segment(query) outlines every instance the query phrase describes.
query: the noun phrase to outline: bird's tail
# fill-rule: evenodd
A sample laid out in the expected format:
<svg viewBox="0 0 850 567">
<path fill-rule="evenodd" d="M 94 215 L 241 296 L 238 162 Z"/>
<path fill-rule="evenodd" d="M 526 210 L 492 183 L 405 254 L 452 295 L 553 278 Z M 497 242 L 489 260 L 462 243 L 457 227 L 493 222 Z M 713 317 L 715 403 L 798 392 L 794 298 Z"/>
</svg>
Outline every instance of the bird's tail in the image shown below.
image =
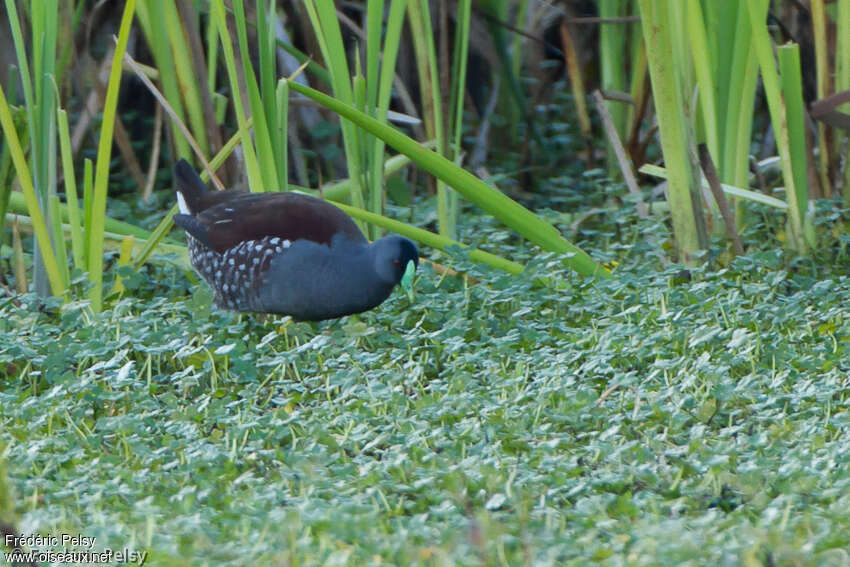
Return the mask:
<svg viewBox="0 0 850 567">
<path fill-rule="evenodd" d="M 176 164 L 174 168 L 174 176 L 177 187 L 176 191 L 179 208 L 182 214 L 193 214 L 199 211 L 200 205 L 200 200 L 207 191 L 207 188 L 193 167 L 185 159 L 180 159 Z"/>
</svg>

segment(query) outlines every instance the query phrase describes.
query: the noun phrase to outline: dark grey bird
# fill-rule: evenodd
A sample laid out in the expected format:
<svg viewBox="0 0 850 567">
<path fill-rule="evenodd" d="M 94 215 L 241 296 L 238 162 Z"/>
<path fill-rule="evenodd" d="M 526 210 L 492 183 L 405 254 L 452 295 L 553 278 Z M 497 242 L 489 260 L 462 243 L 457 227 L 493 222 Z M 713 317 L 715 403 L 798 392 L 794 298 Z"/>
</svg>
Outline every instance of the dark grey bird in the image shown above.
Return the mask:
<svg viewBox="0 0 850 567">
<path fill-rule="evenodd" d="M 186 231 L 191 264 L 214 291 L 216 305 L 225 309 L 289 315 L 298 320 L 315 321 L 336 318 L 369 310 L 381 304 L 399 283 L 409 295 L 414 272 L 418 266 L 418 250 L 412 240 L 393 234 L 370 243 L 347 214 L 329 202 L 306 195 L 289 192 L 248 193 L 236 190 L 210 191 L 189 163 L 181 159 L 174 168 L 180 214 L 175 215 L 174 222 Z"/>
</svg>

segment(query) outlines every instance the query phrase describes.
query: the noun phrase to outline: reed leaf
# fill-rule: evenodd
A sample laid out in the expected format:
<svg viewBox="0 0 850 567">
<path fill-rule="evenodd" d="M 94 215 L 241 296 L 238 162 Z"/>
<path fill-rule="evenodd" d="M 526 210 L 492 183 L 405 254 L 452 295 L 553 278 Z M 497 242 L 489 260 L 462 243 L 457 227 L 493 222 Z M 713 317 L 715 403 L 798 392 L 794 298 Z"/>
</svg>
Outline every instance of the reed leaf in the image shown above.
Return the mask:
<svg viewBox="0 0 850 567">
<path fill-rule="evenodd" d="M 683 104 L 678 77 L 683 73 L 670 64 L 673 59 L 671 36 L 671 23 L 667 1 L 640 0 L 641 20 L 646 46 L 648 62 L 663 153 L 668 173 L 668 192 L 677 250 L 684 263 L 691 264 L 695 261 L 694 254 L 707 245 L 707 239 L 699 207 L 700 199 L 689 154 L 689 141 L 686 131 L 688 127 L 683 114 Z"/>
<path fill-rule="evenodd" d="M 248 119 L 245 114 L 241 94 L 233 47 L 226 23 L 226 13 L 222 0 L 212 0 L 212 12 L 211 17 L 215 19 L 222 48 L 236 116 L 239 129 L 240 138 L 249 143 L 242 143 L 249 186 L 252 191 L 263 191 L 262 177 L 254 148 L 250 141 Z"/>
<path fill-rule="evenodd" d="M 42 214 L 29 169 L 3 89 L 0 86 L 0 124 L 4 133 L 4 139 L 8 146 L 21 188 L 30 216 L 33 221 L 34 234 L 41 254 L 52 293 L 57 296 L 61 296 L 65 290 L 53 250 L 46 222 Z"/>
<path fill-rule="evenodd" d="M 66 197 L 72 249 L 72 255 L 75 267 L 83 271 L 88 268 L 85 262 L 84 241 L 84 236 L 81 225 L 76 182 L 71 147 L 67 114 L 64 109 L 58 108 L 57 113 L 57 121 L 59 128 L 59 137 Z"/>
<path fill-rule="evenodd" d="M 542 220 L 527 209 L 437 153 L 422 146 L 412 139 L 391 127 L 329 96 L 308 87 L 289 81 L 290 88 L 328 108 L 353 123 L 379 137 L 398 151 L 408 156 L 410 160 L 445 182 L 468 199 L 532 242 L 546 250 L 569 255 L 567 259 L 568 264 L 580 274 L 609 276 L 608 271 L 594 262 L 586 253 L 564 239 L 556 228 Z"/>
<path fill-rule="evenodd" d="M 114 53 L 103 111 L 103 120 L 99 139 L 96 168 L 92 199 L 91 228 L 88 245 L 89 278 L 92 284 L 89 294 L 93 309 L 97 312 L 102 310 L 103 288 L 103 239 L 110 160 L 118 96 L 120 85 L 122 68 L 121 64 L 129 36 L 136 0 L 127 0 L 120 24 L 118 38 Z"/>
<path fill-rule="evenodd" d="M 799 188 L 796 184 L 792 159 L 786 106 L 782 94 L 771 42 L 765 22 L 769 0 L 752 0 L 748 5 L 754 44 L 775 136 L 789 205 L 790 242 L 797 252 L 805 255 L 808 251 L 808 245 L 804 236 L 803 227 L 805 212 L 805 205 L 801 206 L 807 200 L 805 185 Z"/>
</svg>

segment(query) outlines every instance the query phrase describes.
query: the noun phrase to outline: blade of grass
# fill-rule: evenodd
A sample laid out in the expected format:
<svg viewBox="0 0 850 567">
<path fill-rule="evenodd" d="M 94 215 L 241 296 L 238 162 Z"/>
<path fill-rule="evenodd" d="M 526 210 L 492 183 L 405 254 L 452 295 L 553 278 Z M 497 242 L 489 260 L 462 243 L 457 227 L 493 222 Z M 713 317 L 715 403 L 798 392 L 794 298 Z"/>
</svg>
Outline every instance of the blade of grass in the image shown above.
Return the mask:
<svg viewBox="0 0 850 567">
<path fill-rule="evenodd" d="M 816 96 L 818 100 L 823 99 L 829 91 L 830 70 L 828 63 L 828 41 L 826 27 L 826 14 L 824 8 L 824 0 L 811 0 L 811 15 L 813 30 L 813 40 L 815 52 L 816 80 Z M 821 196 L 825 196 L 831 194 L 830 177 L 830 149 L 827 142 L 826 125 L 818 121 L 817 125 L 818 151 L 818 174 L 822 190 Z"/>
<path fill-rule="evenodd" d="M 626 90 L 625 59 L 623 55 L 626 50 L 626 35 L 622 24 L 609 23 L 600 26 L 599 34 L 600 50 L 599 62 L 601 83 L 604 90 L 621 92 Z M 599 15 L 603 18 L 617 18 L 622 15 L 624 5 L 623 0 L 599 0 Z M 626 113 L 626 107 L 621 103 L 614 103 L 609 109 L 615 128 L 621 137 L 624 132 Z M 607 146 L 607 156 L 608 172 L 615 177 L 619 169 L 614 151 L 611 146 Z"/>
<path fill-rule="evenodd" d="M 125 236 L 121 242 L 119 256 L 117 264 L 120 267 L 129 265 L 131 255 L 134 245 L 134 236 Z M 114 285 L 110 293 L 113 294 L 121 294 L 125 289 L 120 274 L 116 274 Z"/>
<path fill-rule="evenodd" d="M 133 235 L 141 239 L 147 239 L 150 235 L 149 231 L 135 225 L 109 217 L 105 217 L 105 230 L 115 233 L 127 235 Z M 14 213 L 20 215 L 26 215 L 28 212 L 25 199 L 21 193 L 13 193 L 9 205 L 9 210 Z M 60 202 L 57 209 L 60 221 L 64 223 L 70 223 L 71 215 L 71 206 Z"/>
<path fill-rule="evenodd" d="M 672 65 L 671 21 L 667 1 L 640 0 L 641 20 L 646 45 L 647 55 L 663 154 L 669 174 L 668 191 L 677 250 L 684 264 L 694 264 L 694 254 L 706 246 L 707 238 L 699 206 L 701 197 L 696 186 L 689 154 L 689 147 L 681 93 L 677 70 Z"/>
<path fill-rule="evenodd" d="M 89 247 L 89 278 L 92 284 L 89 294 L 93 309 L 97 312 L 102 311 L 103 251 L 103 238 L 110 159 L 118 95 L 121 80 L 122 60 L 125 53 L 135 6 L 135 0 L 127 0 L 119 28 L 119 33 L 113 58 L 103 112 L 103 119 L 99 141 L 93 194 L 91 228 Z"/>
<path fill-rule="evenodd" d="M 721 188 L 725 193 L 729 195 L 772 207 L 781 210 L 787 210 L 788 204 L 784 201 L 759 192 L 741 188 L 727 184 L 721 184 Z M 641 173 L 664 179 L 668 178 L 667 170 L 662 167 L 649 164 L 645 164 L 637 170 Z M 710 188 L 706 180 L 702 179 L 702 183 L 705 188 Z"/>
<path fill-rule="evenodd" d="M 303 3 L 315 31 L 316 38 L 322 52 L 322 57 L 329 72 L 334 97 L 352 106 L 354 101 L 349 68 L 346 57 L 346 52 L 333 0 L 308 0 Z M 363 208 L 365 200 L 357 132 L 349 122 L 341 121 L 341 127 L 349 178 L 355 182 L 355 188 L 351 194 L 354 205 Z"/>
<path fill-rule="evenodd" d="M 84 165 L 83 190 L 83 211 L 84 251 L 84 257 L 86 264 L 86 270 L 88 269 L 89 259 L 89 244 L 91 240 L 92 214 L 93 192 L 93 162 L 88 158 L 84 158 Z"/>
<path fill-rule="evenodd" d="M 564 50 L 565 64 L 567 71 L 581 133 L 587 148 L 588 163 L 592 168 L 593 160 L 593 146 L 591 120 L 587 107 L 585 87 L 579 63 L 579 57 L 570 32 L 570 26 L 567 22 L 563 22 L 560 27 L 560 33 Z"/>
<path fill-rule="evenodd" d="M 437 153 L 425 148 L 412 139 L 391 127 L 378 121 L 331 97 L 308 87 L 289 81 L 291 89 L 313 100 L 379 137 L 398 151 L 406 155 L 416 164 L 445 182 L 478 206 L 545 250 L 571 255 L 567 262 L 579 273 L 585 275 L 597 274 L 609 277 L 608 271 L 594 262 L 587 254 L 564 239 L 556 228 L 542 220 L 527 209 Z"/>
<path fill-rule="evenodd" d="M 840 0 L 837 4 L 836 31 L 834 92 L 840 92 L 850 89 L 850 0 Z M 844 178 L 842 182 L 842 194 L 845 204 L 850 203 L 850 166 L 844 165 Z M 845 104 L 837 109 L 844 113 L 848 113 L 849 105 Z M 847 139 L 846 135 L 842 134 L 843 138 Z"/>
<path fill-rule="evenodd" d="M 170 50 L 172 65 L 168 72 L 174 72 L 187 113 L 193 136 L 204 155 L 209 155 L 210 147 L 199 86 L 201 69 L 195 70 L 191 57 L 191 50 L 186 40 L 184 28 L 174 0 L 163 1 L 164 15 L 164 22 Z"/>
<path fill-rule="evenodd" d="M 0 143 L 0 176 L 0 219 L 5 218 L 5 214 L 13 187 L 12 163 L 9 144 L 4 138 Z M 9 105 L 15 105 L 17 100 L 17 67 L 9 67 L 6 83 L 9 89 L 8 98 Z M 5 236 L 0 230 L 0 245 L 5 241 Z"/>
<path fill-rule="evenodd" d="M 718 81 L 721 98 L 717 102 L 719 108 L 726 107 L 726 118 L 723 126 L 724 138 L 724 155 L 719 168 L 721 180 L 727 183 L 738 186 L 746 185 L 748 181 L 750 148 L 752 133 L 753 112 L 758 76 L 758 61 L 755 56 L 749 10 L 746 2 L 735 2 L 729 9 L 737 11 L 734 39 L 734 47 L 729 54 L 728 65 L 719 64 L 718 68 L 722 81 Z M 724 42 L 718 40 L 718 50 L 726 49 Z M 729 68 L 728 75 L 722 75 L 727 67 Z M 728 19 L 725 26 L 721 24 L 724 29 L 728 26 Z M 721 90 L 726 84 L 727 90 Z"/>
<path fill-rule="evenodd" d="M 405 223 L 355 207 L 339 203 L 334 204 L 351 216 L 381 227 L 395 233 L 403 235 L 431 247 L 444 251 L 451 246 L 469 247 L 463 244 L 448 238 L 420 228 L 413 227 Z M 487 264 L 493 267 L 512 274 L 518 274 L 523 270 L 523 266 L 517 263 L 484 251 L 476 249 L 471 249 L 469 255 L 471 259 Z"/>
<path fill-rule="evenodd" d="M 715 98 L 715 87 L 711 71 L 710 55 L 700 0 L 688 0 L 688 6 L 686 10 L 687 27 L 697 84 L 699 88 L 699 102 L 701 110 L 703 128 L 707 145 L 711 155 L 714 160 L 721 158 L 717 128 L 718 123 Z"/>
<path fill-rule="evenodd" d="M 222 0 L 212 0 L 212 12 L 211 17 L 215 19 L 225 59 L 225 65 L 230 85 L 232 97 L 241 139 L 248 142 L 243 144 L 243 150 L 249 186 L 252 191 L 262 191 L 262 177 L 254 148 L 249 140 L 247 119 L 244 110 L 236 67 L 234 50 L 226 24 L 226 13 Z"/>
<path fill-rule="evenodd" d="M 410 0 L 408 8 L 408 19 L 412 33 L 411 39 L 416 57 L 426 135 L 430 139 L 436 140 L 436 153 L 446 156 L 446 139 L 444 129 L 443 105 L 437 66 L 437 58 L 433 38 L 433 32 L 428 2 L 424 0 Z M 456 214 L 452 214 L 452 201 L 450 197 L 450 189 L 438 179 L 437 183 L 438 227 L 440 234 L 449 238 L 454 238 L 456 230 Z M 510 65 L 503 61 L 505 74 L 510 75 Z M 496 26 L 491 29 L 492 33 L 501 33 L 501 29 Z"/>
<path fill-rule="evenodd" d="M 71 231 L 72 255 L 75 267 L 83 271 L 88 268 L 84 261 L 84 237 L 81 227 L 77 190 L 70 139 L 69 128 L 66 110 L 59 108 L 57 112 L 57 120 L 59 128 L 59 136 L 66 197 L 68 208 L 68 215 Z"/>
<path fill-rule="evenodd" d="M 805 191 L 805 187 L 796 187 L 792 161 L 785 101 L 783 100 L 771 42 L 765 21 L 769 0 L 751 0 L 748 4 L 754 44 L 775 136 L 789 205 L 790 235 L 789 241 L 797 252 L 804 255 L 808 253 L 808 247 L 803 231 L 805 209 L 801 210 L 800 204 L 805 201 L 805 193 L 798 195 L 798 191 Z"/>
<path fill-rule="evenodd" d="M 163 93 L 173 111 L 183 122 L 185 115 L 185 111 L 178 80 L 170 51 L 164 8 L 161 0 L 149 2 L 144 1 L 137 4 L 137 18 L 147 39 L 158 70 Z M 179 135 L 176 123 L 172 123 L 172 135 L 178 156 L 187 159 L 191 159 L 191 150 L 185 138 Z"/>
<path fill-rule="evenodd" d="M 808 201 L 807 159 L 805 121 L 799 46 L 795 44 L 786 44 L 777 48 L 782 90 L 785 106 L 788 128 L 789 148 L 796 191 L 796 202 L 801 218 L 805 218 Z"/>
<path fill-rule="evenodd" d="M 446 149 L 448 158 L 455 163 L 460 163 L 462 154 L 462 138 L 463 116 L 466 88 L 467 71 L 471 18 L 471 0 L 461 0 L 458 5 L 455 29 L 455 40 L 453 52 L 452 71 L 452 81 L 449 90 L 449 101 L 447 110 L 449 114 L 448 133 L 452 137 L 448 140 L 449 145 Z M 451 218 L 455 234 L 459 210 L 459 195 L 454 191 L 448 189 L 448 213 Z M 519 35 L 515 42 L 514 62 L 519 65 L 522 61 Z M 528 4 L 520 9 L 524 13 Z M 518 67 L 515 74 L 519 75 L 520 71 Z"/>
<path fill-rule="evenodd" d="M 277 170 L 279 190 L 283 191 L 287 190 L 288 184 L 288 117 L 289 91 L 287 83 L 285 79 L 280 79 L 277 84 L 276 93 L 275 93 L 277 109 L 277 132 L 276 132 L 279 161 Z"/>
<path fill-rule="evenodd" d="M 186 246 L 172 243 L 160 242 L 156 247 L 157 251 L 163 255 L 167 260 L 169 256 L 176 256 L 176 264 L 183 268 L 189 268 L 188 255 Z M 127 234 L 104 231 L 104 250 L 109 251 L 115 251 L 120 249 L 120 245 L 128 236 Z M 7 213 L 6 220 L 14 223 L 18 223 L 22 232 L 28 233 L 32 233 L 32 227 L 31 220 L 28 216 L 18 215 L 11 213 Z M 134 240 L 134 251 L 139 251 L 148 244 L 146 239 L 132 235 Z M 70 237 L 70 226 L 63 223 L 62 228 L 66 237 Z"/>
<path fill-rule="evenodd" d="M 274 28 L 277 17 L 273 0 L 256 0 L 257 18 L 257 35 L 260 63 L 259 67 L 260 79 L 259 93 L 268 133 L 268 141 L 273 159 L 272 164 L 267 164 L 275 180 L 268 187 L 285 190 L 285 181 L 281 185 L 281 177 L 279 173 L 279 164 L 286 161 L 286 155 L 281 152 L 279 136 L 275 135 L 274 129 L 278 126 L 279 120 L 277 115 L 279 111 L 276 91 L 277 73 L 275 51 L 275 40 Z"/>
<path fill-rule="evenodd" d="M 45 268 L 52 293 L 56 296 L 62 296 L 64 288 L 52 247 L 46 223 L 41 211 L 30 174 L 5 95 L 1 86 L 0 88 L 0 124 L 4 133 L 4 138 L 9 147 L 18 178 L 30 215 L 33 220 L 34 232 L 44 262 Z"/>
<path fill-rule="evenodd" d="M 268 119 L 261 97 L 255 74 L 250 60 L 247 33 L 247 29 L 242 0 L 233 0 L 233 11 L 236 25 L 241 67 L 247 93 L 249 105 L 254 123 L 254 143 L 257 154 L 258 163 L 262 165 L 259 169 L 261 185 L 257 186 L 250 186 L 252 191 L 266 191 L 275 187 L 277 178 L 275 170 L 277 161 L 270 138 Z M 266 72 L 273 76 L 274 70 L 269 68 Z M 275 118 L 272 124 L 277 123 Z M 249 140 L 250 136 L 244 139 Z"/>
<path fill-rule="evenodd" d="M 63 286 L 66 290 L 70 280 L 70 276 L 67 259 L 64 235 L 62 231 L 61 213 L 59 212 L 60 203 L 58 195 L 49 195 L 49 208 L 52 231 L 53 242 L 56 243 L 55 247 L 56 259 Z"/>
<path fill-rule="evenodd" d="M 29 287 L 26 274 L 26 266 L 20 234 L 18 228 L 18 223 L 16 219 L 12 224 L 13 242 L 13 273 L 15 277 L 15 285 L 17 293 L 24 294 L 29 291 Z"/>
<path fill-rule="evenodd" d="M 370 1 L 367 19 L 367 56 L 366 99 L 367 113 L 375 117 L 382 122 L 386 122 L 405 12 L 405 0 L 392 0 L 385 26 L 383 49 L 381 49 L 382 21 L 384 10 L 384 1 Z M 363 146 L 368 149 L 366 157 L 368 177 L 367 182 L 369 202 L 368 210 L 374 213 L 382 213 L 385 196 L 384 183 L 384 163 L 385 145 L 380 138 L 368 135 Z M 372 231 L 372 238 L 378 237 L 377 232 Z"/>
</svg>

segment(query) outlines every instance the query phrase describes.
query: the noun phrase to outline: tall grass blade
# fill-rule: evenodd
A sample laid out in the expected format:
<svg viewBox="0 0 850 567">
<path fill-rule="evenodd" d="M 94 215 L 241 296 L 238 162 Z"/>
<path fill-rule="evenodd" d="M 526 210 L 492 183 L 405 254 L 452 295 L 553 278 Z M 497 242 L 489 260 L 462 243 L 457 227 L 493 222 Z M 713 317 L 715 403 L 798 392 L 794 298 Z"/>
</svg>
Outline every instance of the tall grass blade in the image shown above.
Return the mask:
<svg viewBox="0 0 850 567">
<path fill-rule="evenodd" d="M 84 242 L 84 248 L 86 267 L 87 271 L 89 264 L 89 254 L 90 244 L 92 237 L 92 215 L 94 175 L 93 170 L 93 162 L 88 158 L 84 158 L 84 164 L 83 187 L 83 220 Z"/>
<path fill-rule="evenodd" d="M 156 65 L 158 69 L 163 92 L 174 112 L 180 117 L 181 121 L 185 121 L 185 110 L 169 42 L 165 13 L 163 1 L 173 2 L 173 0 L 154 0 L 139 2 L 136 7 L 137 19 L 146 37 Z M 187 159 L 191 159 L 191 150 L 185 138 L 180 133 L 176 125 L 172 123 L 172 136 L 178 156 Z"/>
<path fill-rule="evenodd" d="M 785 103 L 788 130 L 789 148 L 794 178 L 796 204 L 800 218 L 805 219 L 808 206 L 807 152 L 806 147 L 805 114 L 802 90 L 802 82 L 799 46 L 795 44 L 786 44 L 777 48 L 783 99 Z"/>
<path fill-rule="evenodd" d="M 438 62 L 433 39 L 434 35 L 428 2 L 424 0 L 410 0 L 409 4 L 408 17 L 412 34 L 411 38 L 416 56 L 426 134 L 428 138 L 436 140 L 436 152 L 446 157 L 446 140 L 443 103 L 437 66 Z M 440 234 L 454 240 L 456 231 L 456 213 L 452 211 L 451 189 L 438 179 L 437 183 L 438 227 Z M 490 29 L 493 34 L 501 34 L 501 28 L 494 26 Z M 504 71 L 509 74 L 510 66 L 503 58 Z M 503 41 L 502 48 L 507 49 Z"/>
<path fill-rule="evenodd" d="M 389 231 L 406 236 L 428 246 L 444 251 L 451 246 L 460 246 L 466 248 L 463 244 L 426 230 L 411 226 L 400 221 L 392 219 L 358 208 L 340 203 L 334 204 L 353 217 L 381 227 Z M 523 266 L 517 263 L 484 251 L 472 248 L 469 252 L 470 259 L 484 263 L 511 274 L 518 274 L 523 270 Z"/>
<path fill-rule="evenodd" d="M 278 158 L 274 153 L 270 137 L 266 111 L 261 98 L 258 83 L 250 59 L 247 34 L 247 27 L 242 0 L 233 0 L 233 12 L 236 23 L 240 60 L 251 113 L 254 123 L 254 140 L 258 161 L 262 165 L 259 169 L 261 184 L 257 186 L 252 186 L 252 191 L 265 191 L 275 188 L 277 177 L 275 171 Z M 267 53 L 263 60 L 268 66 L 272 60 Z M 274 77 L 274 69 L 261 69 Z M 270 103 L 275 101 L 270 95 Z M 276 119 L 271 123 L 276 125 Z M 262 44 L 259 49 L 264 50 Z"/>
<path fill-rule="evenodd" d="M 103 111 L 103 119 L 99 141 L 93 193 L 90 239 L 88 244 L 89 254 L 89 277 L 92 284 L 89 294 L 93 309 L 97 312 L 102 311 L 103 285 L 103 240 L 110 159 L 119 89 L 121 80 L 122 62 L 129 36 L 136 0 L 127 0 L 119 28 L 119 34 L 113 58 Z"/>
<path fill-rule="evenodd" d="M 169 66 L 168 72 L 174 72 L 177 80 L 187 113 L 194 139 L 200 147 L 204 155 L 209 155 L 210 147 L 199 84 L 199 76 L 200 70 L 195 70 L 191 56 L 191 49 L 186 39 L 184 27 L 174 0 L 165 0 L 163 4 L 164 12 L 164 21 L 173 65 Z"/>
<path fill-rule="evenodd" d="M 81 270 L 86 270 L 84 246 L 84 237 L 81 225 L 76 182 L 72 155 L 68 121 L 66 110 L 59 108 L 57 112 L 57 120 L 59 128 L 59 136 L 66 197 L 68 208 L 69 223 L 71 228 L 72 255 L 75 267 Z"/>
<path fill-rule="evenodd" d="M 34 232 L 45 267 L 46 272 L 52 293 L 57 296 L 61 296 L 65 290 L 51 243 L 46 222 L 42 213 L 29 170 L 3 89 L 0 86 L 0 124 L 4 133 L 5 141 L 8 145 L 22 191 L 31 217 L 33 222 Z"/>
<path fill-rule="evenodd" d="M 383 139 L 386 143 L 407 156 L 415 163 L 448 184 L 478 206 L 545 250 L 569 255 L 566 262 L 582 275 L 596 274 L 606 276 L 610 275 L 606 270 L 594 262 L 587 254 L 564 239 L 556 228 L 542 220 L 527 209 L 437 153 L 425 148 L 412 139 L 391 127 L 329 96 L 289 80 L 291 89 L 315 101 L 362 128 Z"/>
<path fill-rule="evenodd" d="M 646 45 L 648 62 L 663 153 L 668 173 L 668 192 L 677 250 L 683 263 L 692 264 L 695 260 L 694 254 L 707 246 L 707 237 L 700 209 L 700 198 L 689 153 L 690 148 L 683 111 L 683 102 L 678 78 L 682 74 L 670 62 L 674 60 L 670 33 L 672 24 L 666 0 L 640 0 L 642 30 Z"/>
<path fill-rule="evenodd" d="M 23 295 L 29 291 L 29 287 L 26 272 L 26 265 L 17 220 L 12 224 L 13 242 L 13 272 L 15 279 L 15 284 L 16 292 Z"/>
<path fill-rule="evenodd" d="M 346 104 L 354 105 L 354 97 L 344 44 L 333 0 L 306 0 L 304 5 L 313 26 L 322 54 L 323 59 L 330 75 L 332 88 L 335 97 Z M 342 120 L 341 127 L 349 179 L 354 181 L 356 189 L 352 191 L 351 196 L 354 205 L 363 208 L 366 202 L 363 188 L 358 135 L 352 124 Z M 290 85 L 295 84 L 289 80 Z"/>
<path fill-rule="evenodd" d="M 288 182 L 288 115 L 289 93 L 288 85 L 285 79 L 279 79 L 275 93 L 277 117 L 277 129 L 276 136 L 277 140 L 276 149 L 277 147 L 278 165 L 277 169 L 278 177 L 278 186 L 279 190 L 283 191 L 287 190 Z"/>
<path fill-rule="evenodd" d="M 815 54 L 816 82 L 816 98 L 820 100 L 827 96 L 829 87 L 830 71 L 828 63 L 828 40 L 826 28 L 826 15 L 824 7 L 824 0 L 811 0 L 811 15 L 813 30 L 813 39 Z M 826 125 L 817 120 L 818 158 L 818 164 L 817 171 L 823 196 L 829 195 L 831 191 L 830 180 L 830 158 L 831 150 L 827 142 Z"/>
<path fill-rule="evenodd" d="M 790 243 L 797 252 L 804 255 L 809 251 L 803 230 L 805 211 L 805 204 L 801 211 L 801 204 L 807 202 L 805 185 L 797 188 L 791 154 L 788 120 L 785 102 L 782 95 L 771 42 L 765 22 L 769 0 L 752 0 L 748 5 L 754 45 L 758 61 L 775 135 L 789 206 Z"/>
<path fill-rule="evenodd" d="M 254 148 L 250 141 L 248 121 L 244 109 L 236 66 L 234 50 L 226 22 L 226 13 L 222 0 L 212 0 L 212 12 L 211 17 L 215 19 L 222 48 L 235 112 L 239 129 L 240 136 L 243 141 L 243 150 L 249 186 L 252 191 L 263 191 L 262 177 Z"/>
<path fill-rule="evenodd" d="M 52 234 L 53 242 L 57 243 L 55 249 L 57 265 L 63 286 L 66 290 L 69 283 L 70 277 L 67 259 L 64 235 L 62 228 L 62 220 L 60 210 L 60 203 L 58 195 L 53 194 L 49 196 L 49 216 L 52 226 Z"/>
</svg>

